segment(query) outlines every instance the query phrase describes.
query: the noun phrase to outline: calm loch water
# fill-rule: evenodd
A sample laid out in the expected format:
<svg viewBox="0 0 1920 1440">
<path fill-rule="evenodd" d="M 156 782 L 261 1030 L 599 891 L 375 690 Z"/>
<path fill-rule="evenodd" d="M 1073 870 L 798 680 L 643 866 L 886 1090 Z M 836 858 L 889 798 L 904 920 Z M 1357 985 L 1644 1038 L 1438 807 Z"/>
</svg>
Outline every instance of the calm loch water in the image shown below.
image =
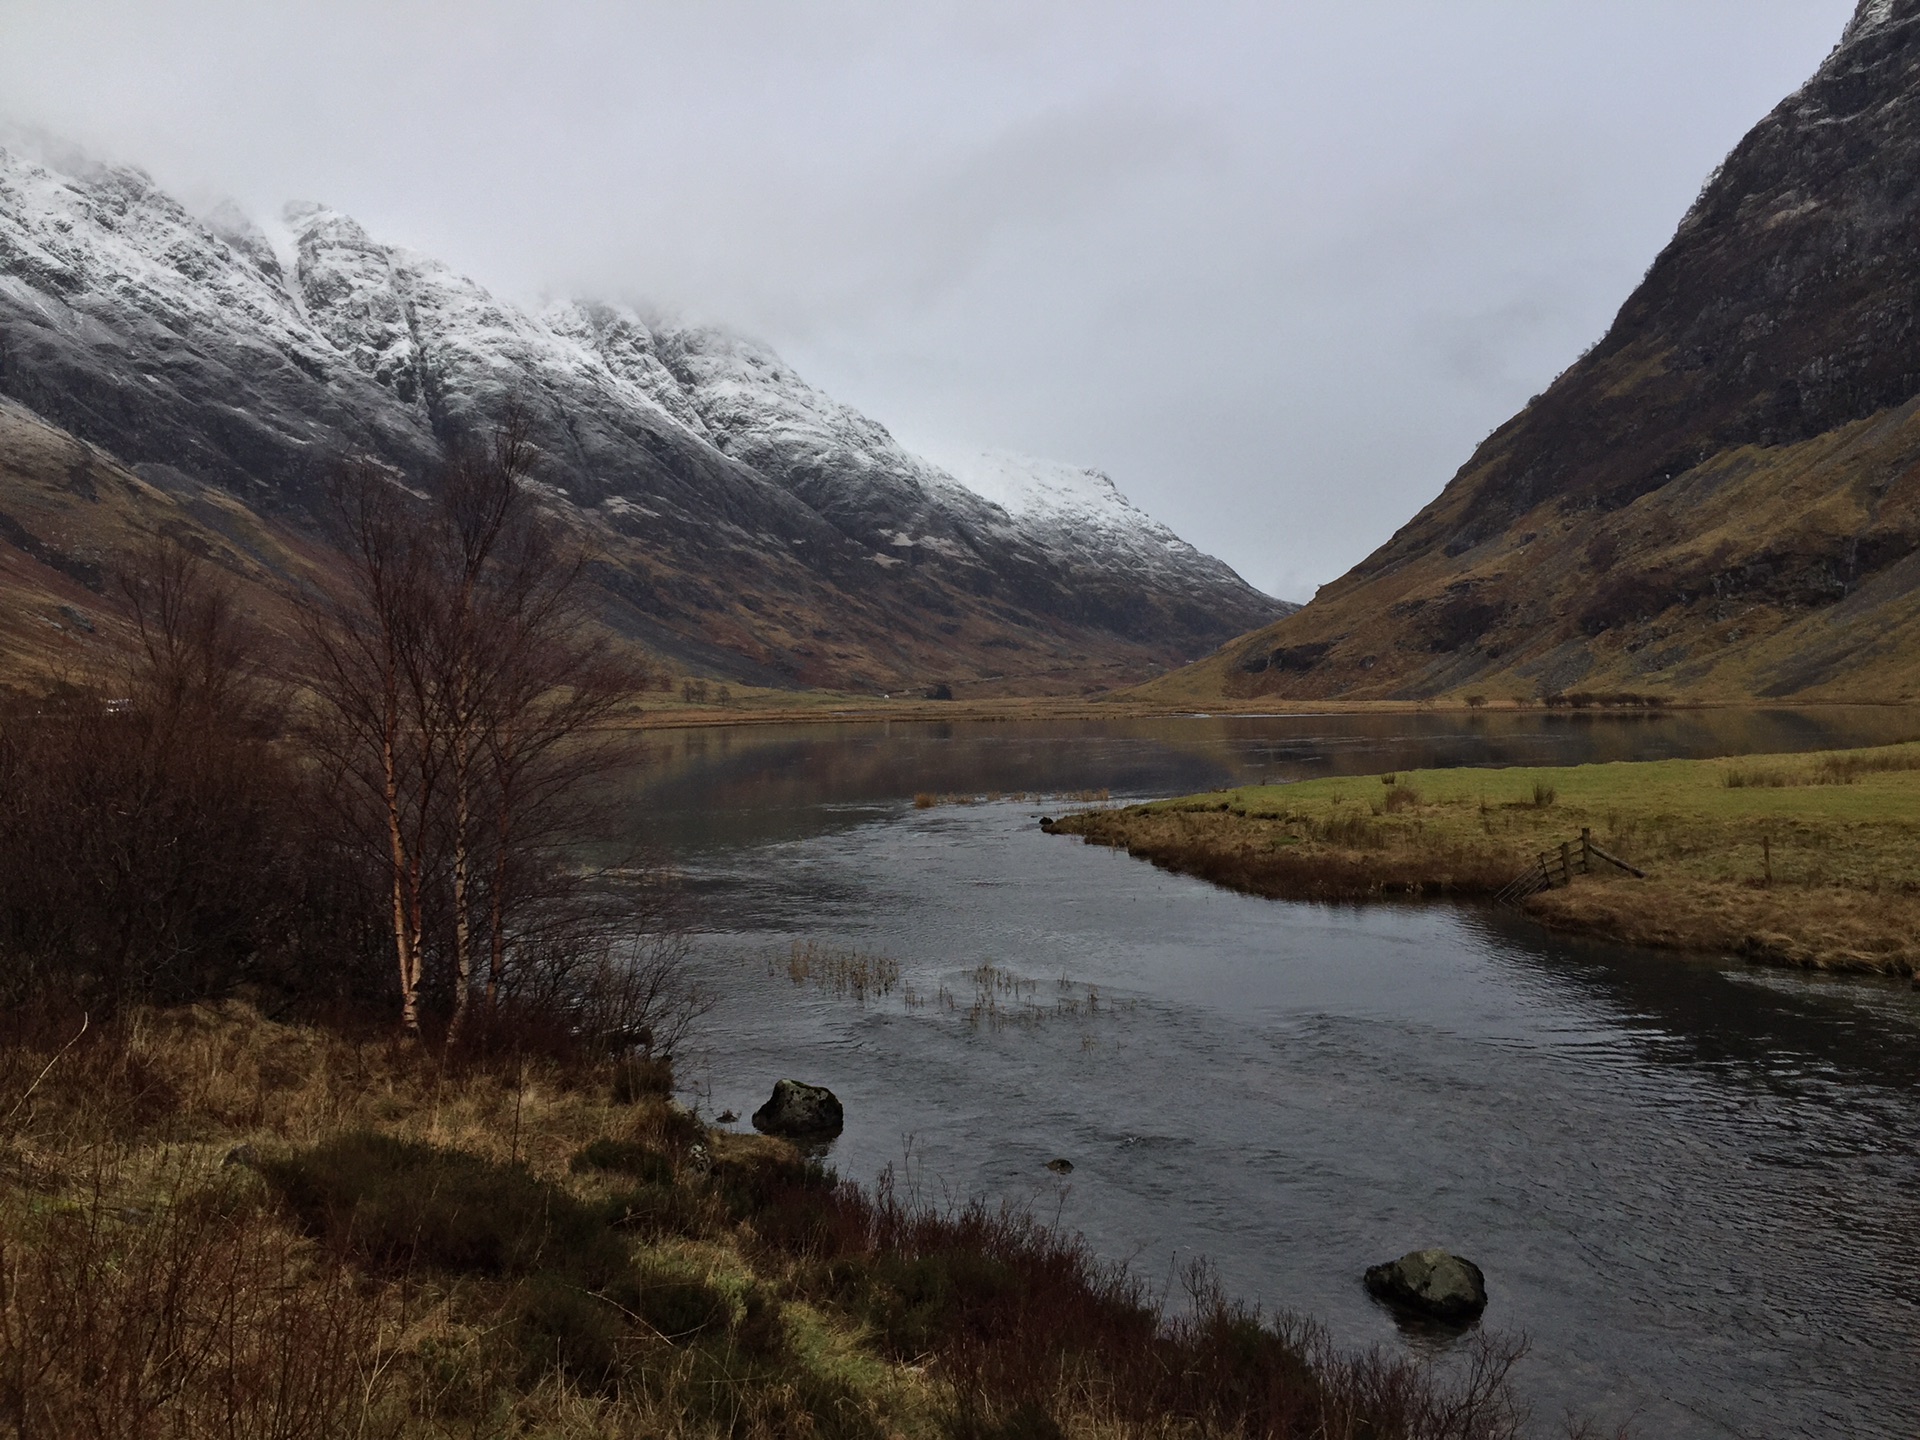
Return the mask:
<svg viewBox="0 0 1920 1440">
<path fill-rule="evenodd" d="M 888 1164 L 928 1196 L 994 1195 L 1033 1203 L 1158 1285 L 1188 1256 L 1209 1256 L 1235 1293 L 1318 1317 L 1343 1344 L 1417 1348 L 1446 1364 L 1445 1345 L 1401 1332 L 1358 1286 L 1362 1267 L 1419 1245 L 1444 1244 L 1481 1263 L 1493 1297 L 1484 1325 L 1530 1338 L 1517 1380 L 1546 1434 L 1568 1409 L 1653 1436 L 1912 1436 L 1920 1430 L 1920 998 L 1909 985 L 1805 976 L 1553 938 L 1518 917 L 1446 906 L 1317 907 L 1244 898 L 1036 828 L 1038 800 L 914 809 L 914 793 L 1110 791 L 1118 798 L 1269 779 L 1447 763 L 1520 763 L 1762 751 L 1909 738 L 1920 719 L 1897 711 L 1830 711 L 1602 720 L 1426 716 L 710 731 L 668 735 L 631 795 L 634 834 L 674 851 L 704 904 L 698 963 L 721 999 L 683 1076 L 706 1111 L 749 1113 L 782 1074 L 833 1086 L 850 1116 L 830 1160 L 863 1181 Z M 884 955 L 901 963 L 901 986 L 865 1001 L 789 980 L 784 960 L 796 939 Z M 994 966 L 994 1013 L 973 1015 L 983 964 Z"/>
</svg>

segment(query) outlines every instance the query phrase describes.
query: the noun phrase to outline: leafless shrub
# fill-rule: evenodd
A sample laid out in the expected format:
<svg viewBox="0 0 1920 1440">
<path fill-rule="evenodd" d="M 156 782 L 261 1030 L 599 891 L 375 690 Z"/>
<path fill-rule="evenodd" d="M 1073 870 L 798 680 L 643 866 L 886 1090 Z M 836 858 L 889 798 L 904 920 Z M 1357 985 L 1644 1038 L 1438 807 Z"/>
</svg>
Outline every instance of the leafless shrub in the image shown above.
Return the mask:
<svg viewBox="0 0 1920 1440">
<path fill-rule="evenodd" d="M 1422 1365 L 1378 1352 L 1344 1356 L 1308 1321 L 1268 1316 L 1228 1300 L 1204 1266 L 1186 1271 L 1187 1306 L 1173 1313 L 1124 1267 L 1100 1262 L 1080 1237 L 1040 1223 L 1025 1209 L 974 1202 L 942 1210 L 899 1194 L 889 1175 L 873 1193 L 840 1183 L 819 1169 L 746 1160 L 721 1166 L 715 1181 L 734 1216 L 751 1220 L 758 1247 L 798 1260 L 796 1283 L 814 1299 L 868 1318 L 877 1345 L 897 1359 L 927 1364 L 950 1388 L 949 1434 L 1056 1434 L 1068 1416 L 1101 1432 L 1262 1437 L 1390 1435 L 1412 1440 L 1508 1440 L 1521 1421 L 1506 1377 L 1525 1345 L 1491 1339 L 1479 1347 L 1463 1374 L 1448 1381 Z"/>
<path fill-rule="evenodd" d="M 318 799 L 298 760 L 276 736 L 279 699 L 263 676 L 262 644 L 236 611 L 230 586 L 194 557 L 158 544 L 135 555 L 121 576 L 140 642 L 112 691 L 67 686 L 37 706 L 16 706 L 0 723 L 0 997 L 17 1006 L 55 993 L 94 1011 L 145 1001 L 168 1003 L 222 994 L 241 982 L 310 994 L 351 978 L 365 915 L 356 875 L 313 821 Z"/>
<path fill-rule="evenodd" d="M 0 1414 L 14 1433 L 58 1440 L 145 1440 L 154 1437 L 248 1436 L 271 1440 L 314 1440 L 357 1433 L 384 1384 L 380 1358 L 383 1301 L 246 1202 L 240 1180 L 198 1191 L 181 1175 L 134 1206 L 115 1195 L 123 1178 L 110 1167 L 98 1170 L 83 1203 L 0 1229 Z"/>
<path fill-rule="evenodd" d="M 1386 813 L 1394 813 L 1417 808 L 1424 802 L 1417 788 L 1407 784 L 1401 784 L 1394 787 L 1388 794 L 1384 803 Z"/>
</svg>

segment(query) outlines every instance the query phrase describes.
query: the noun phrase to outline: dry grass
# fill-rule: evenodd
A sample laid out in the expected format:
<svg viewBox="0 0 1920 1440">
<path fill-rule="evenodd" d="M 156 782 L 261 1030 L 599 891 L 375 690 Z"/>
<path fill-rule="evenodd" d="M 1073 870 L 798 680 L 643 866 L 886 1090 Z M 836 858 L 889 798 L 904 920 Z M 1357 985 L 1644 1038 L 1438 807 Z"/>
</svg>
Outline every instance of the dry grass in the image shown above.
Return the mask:
<svg viewBox="0 0 1920 1440">
<path fill-rule="evenodd" d="M 410 1046 L 272 1022 L 232 1004 L 129 1015 L 112 1028 L 19 1019 L 0 1056 L 0 1427 L 53 1440 L 497 1436 L 1157 1436 L 1508 1437 L 1517 1431 L 1505 1374 L 1517 1351 L 1487 1348 L 1470 1374 L 1450 1381 L 1390 1356 L 1338 1354 L 1304 1321 L 1269 1321 L 1230 1303 L 1196 1271 L 1185 1306 L 1164 1309 L 1131 1275 L 1020 1212 L 975 1205 L 948 1211 L 844 1184 L 778 1140 L 713 1132 L 654 1093 L 621 1104 L 613 1066 L 531 1061 L 448 1074 Z M 1028 994 L 1029 983 L 995 972 L 975 978 L 990 993 Z"/>
<path fill-rule="evenodd" d="M 900 983 L 901 969 L 898 960 L 854 949 L 841 949 L 808 942 L 794 941 L 784 964 L 769 960 L 769 974 L 783 970 L 795 985 L 813 985 L 837 996 L 850 997 L 863 1006 L 870 997 L 877 998 L 891 994 Z"/>
<path fill-rule="evenodd" d="M 1125 849 L 1157 864 L 1252 893 L 1307 900 L 1359 900 L 1389 896 L 1491 897 L 1531 860 L 1590 830 L 1596 843 L 1654 875 L 1644 882 L 1618 875 L 1581 877 L 1572 888 L 1535 897 L 1529 906 L 1549 922 L 1644 945 L 1736 953 L 1775 963 L 1912 975 L 1920 967 L 1920 743 L 1856 751 L 1552 768 L 1463 769 L 1395 775 L 1381 788 L 1353 778 L 1238 790 L 1066 817 L 1054 829 Z"/>
<path fill-rule="evenodd" d="M 785 956 L 768 958 L 768 975 L 785 974 L 796 986 L 809 986 L 862 1006 L 897 992 L 906 1012 L 933 1011 L 952 1016 L 969 1029 L 1035 1029 L 1057 1021 L 1091 1021 L 1136 1011 L 1138 1000 L 1103 997 L 1097 986 L 1083 985 L 1065 974 L 1046 984 L 987 961 L 965 973 L 962 992 L 940 981 L 931 996 L 903 979 L 899 961 L 863 951 L 795 941 Z"/>
</svg>

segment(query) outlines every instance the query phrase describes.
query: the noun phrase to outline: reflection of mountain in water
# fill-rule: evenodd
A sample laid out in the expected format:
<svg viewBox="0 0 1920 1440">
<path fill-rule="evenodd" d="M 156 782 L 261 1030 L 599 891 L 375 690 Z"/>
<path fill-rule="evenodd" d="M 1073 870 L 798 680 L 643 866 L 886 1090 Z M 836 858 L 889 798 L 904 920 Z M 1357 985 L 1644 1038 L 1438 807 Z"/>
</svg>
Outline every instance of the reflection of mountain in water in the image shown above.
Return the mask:
<svg viewBox="0 0 1920 1440">
<path fill-rule="evenodd" d="M 922 793 L 965 796 L 1024 793 L 1057 805 L 1058 797 L 1103 790 L 1128 799 L 1188 793 L 1223 786 L 1414 768 L 1583 763 L 1816 749 L 1910 739 L 1920 721 L 1900 710 L 1877 707 L 1831 707 L 1809 711 L 1700 710 L 1652 714 L 1377 714 L 1271 717 L 1197 717 L 1060 722 L 827 724 L 689 729 L 649 735 L 647 764 L 626 783 L 631 838 L 681 851 L 759 843 L 848 828 Z"/>
</svg>

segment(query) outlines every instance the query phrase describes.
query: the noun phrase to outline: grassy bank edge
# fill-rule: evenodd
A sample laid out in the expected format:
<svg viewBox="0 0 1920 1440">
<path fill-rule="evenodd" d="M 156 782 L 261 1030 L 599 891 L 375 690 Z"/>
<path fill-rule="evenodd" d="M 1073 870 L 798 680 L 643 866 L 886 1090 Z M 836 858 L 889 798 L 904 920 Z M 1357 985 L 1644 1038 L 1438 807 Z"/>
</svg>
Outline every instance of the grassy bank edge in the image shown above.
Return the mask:
<svg viewBox="0 0 1920 1440">
<path fill-rule="evenodd" d="M 1556 929 L 1653 948 L 1741 957 L 1774 965 L 1889 975 L 1920 974 L 1920 743 L 1857 750 L 1571 766 L 1444 769 L 1250 787 L 1067 815 L 1046 826 L 1244 893 L 1311 902 L 1362 902 L 1396 898 L 1490 901 L 1540 855 L 1578 846 L 1581 835 L 1649 872 L 1643 880 L 1598 863 L 1594 872 L 1520 902 L 1527 912 Z"/>
<path fill-rule="evenodd" d="M 408 1439 L 481 1434 L 560 1440 L 926 1436 L 931 1440 L 1378 1435 L 1384 1440 L 1514 1440 L 1521 1420 L 1504 1377 L 1525 1346 L 1487 1338 L 1458 1377 L 1385 1352 L 1339 1352 L 1311 1322 L 1245 1310 L 1193 1269 L 1188 1310 L 1168 1310 L 1128 1271 L 1017 1207 L 943 1206 L 845 1184 L 785 1141 L 723 1129 L 674 1103 L 665 1064 L 508 1054 L 459 1067 L 381 1034 L 272 1020 L 243 1002 L 138 1011 L 75 1030 L 72 1016 L 12 1017 L 0 1045 L 0 1416 L 23 1435 L 244 1434 Z"/>
</svg>

